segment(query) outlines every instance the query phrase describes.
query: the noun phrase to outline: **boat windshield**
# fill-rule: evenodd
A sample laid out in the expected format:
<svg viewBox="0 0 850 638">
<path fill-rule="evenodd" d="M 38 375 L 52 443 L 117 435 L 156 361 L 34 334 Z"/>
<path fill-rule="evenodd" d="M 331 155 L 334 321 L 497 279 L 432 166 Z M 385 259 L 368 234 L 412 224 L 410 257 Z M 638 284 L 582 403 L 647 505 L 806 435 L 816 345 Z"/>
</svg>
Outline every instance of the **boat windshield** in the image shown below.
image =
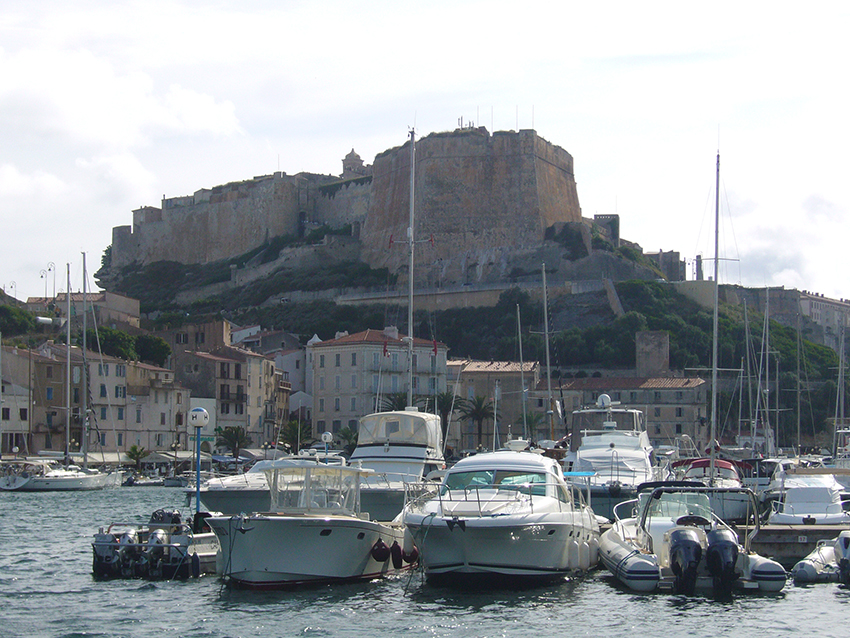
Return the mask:
<svg viewBox="0 0 850 638">
<path fill-rule="evenodd" d="M 476 470 L 465 472 L 456 472 L 447 474 L 443 488 L 443 493 L 449 490 L 463 490 L 495 486 L 499 488 L 514 488 L 534 484 L 532 493 L 541 495 L 545 494 L 545 485 L 547 481 L 546 472 L 534 472 L 519 470 Z"/>
<path fill-rule="evenodd" d="M 358 433 L 358 446 L 373 444 L 398 443 L 429 447 L 440 449 L 440 443 L 441 431 L 438 417 L 427 413 L 411 412 L 390 412 L 373 414 L 361 417 Z"/>
<path fill-rule="evenodd" d="M 658 498 L 652 498 L 653 493 L 642 493 L 639 498 L 641 511 L 648 507 L 647 518 L 668 518 L 674 521 L 680 517 L 688 515 L 700 516 L 708 520 L 712 520 L 712 513 L 709 496 L 705 493 L 693 492 L 672 492 L 662 491 Z"/>
<path fill-rule="evenodd" d="M 332 466 L 310 465 L 311 466 L 265 469 L 271 496 L 271 510 L 279 512 L 297 510 L 333 510 L 349 513 L 358 512 L 358 488 L 360 473 L 349 468 L 341 466 Z"/>
</svg>

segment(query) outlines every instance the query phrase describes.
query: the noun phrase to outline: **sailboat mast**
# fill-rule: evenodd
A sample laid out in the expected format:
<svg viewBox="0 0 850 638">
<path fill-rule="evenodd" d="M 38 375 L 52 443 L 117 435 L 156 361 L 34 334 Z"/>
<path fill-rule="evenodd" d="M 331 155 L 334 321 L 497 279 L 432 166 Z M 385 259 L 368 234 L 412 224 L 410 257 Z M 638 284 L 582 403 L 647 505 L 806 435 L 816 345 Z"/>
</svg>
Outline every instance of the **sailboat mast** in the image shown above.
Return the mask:
<svg viewBox="0 0 850 638">
<path fill-rule="evenodd" d="M 88 442 L 88 418 L 87 403 L 88 381 L 88 374 L 86 354 L 87 352 L 87 344 L 86 295 L 86 254 L 82 253 L 83 266 L 82 305 L 83 310 L 82 333 L 82 371 L 81 384 L 81 421 L 82 425 L 81 448 L 83 455 L 83 468 L 87 470 Z"/>
<path fill-rule="evenodd" d="M 415 130 L 411 129 L 410 134 L 410 191 L 408 235 L 409 253 L 409 280 L 408 303 L 408 359 L 409 371 L 407 402 L 408 407 L 413 405 L 413 353 L 414 349 L 413 328 L 414 261 L 414 197 L 415 175 Z"/>
<path fill-rule="evenodd" d="M 71 297 L 70 274 L 70 264 L 67 264 L 66 307 L 66 380 L 65 388 L 66 392 L 65 429 L 65 465 L 70 465 L 70 441 L 71 407 Z"/>
<path fill-rule="evenodd" d="M 522 344 L 522 336 L 520 310 L 519 304 L 516 305 L 517 317 L 517 326 L 519 350 L 521 387 L 521 400 L 523 423 L 523 439 L 528 440 L 526 406 L 526 389 L 524 379 L 524 370 Z"/>
<path fill-rule="evenodd" d="M 544 302 L 544 329 L 546 358 L 547 376 L 547 392 L 548 410 L 550 430 L 550 440 L 554 440 L 554 410 L 551 386 L 551 372 L 549 342 L 548 309 L 548 297 L 546 279 L 545 261 L 542 265 L 543 296 Z"/>
<path fill-rule="evenodd" d="M 720 168 L 720 157 L 718 150 L 716 162 L 715 225 L 714 258 L 713 325 L 712 356 L 711 416 L 710 437 L 710 476 L 713 483 L 715 472 L 715 458 L 716 454 L 715 445 L 717 422 L 717 402 L 718 338 L 719 286 L 718 282 L 719 266 L 719 190 Z"/>
</svg>

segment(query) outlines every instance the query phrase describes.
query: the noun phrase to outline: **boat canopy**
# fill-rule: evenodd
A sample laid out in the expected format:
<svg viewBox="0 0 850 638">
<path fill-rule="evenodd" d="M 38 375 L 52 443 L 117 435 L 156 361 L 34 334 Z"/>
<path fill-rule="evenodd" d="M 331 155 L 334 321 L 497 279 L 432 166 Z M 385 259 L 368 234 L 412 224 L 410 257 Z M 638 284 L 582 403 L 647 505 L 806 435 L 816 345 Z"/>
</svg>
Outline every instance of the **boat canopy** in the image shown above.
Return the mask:
<svg viewBox="0 0 850 638">
<path fill-rule="evenodd" d="M 271 502 L 271 511 L 285 513 L 327 512 L 336 514 L 355 515 L 360 511 L 359 494 L 360 481 L 372 471 L 348 466 L 319 464 L 294 460 L 279 460 L 273 462 L 274 466 L 264 470 L 270 490 Z"/>
<path fill-rule="evenodd" d="M 441 449 L 442 433 L 439 416 L 433 414 L 420 412 L 413 410 L 381 412 L 361 417 L 358 434 L 358 447 L 373 444 L 383 445 L 387 443 L 429 447 L 437 450 Z"/>
</svg>

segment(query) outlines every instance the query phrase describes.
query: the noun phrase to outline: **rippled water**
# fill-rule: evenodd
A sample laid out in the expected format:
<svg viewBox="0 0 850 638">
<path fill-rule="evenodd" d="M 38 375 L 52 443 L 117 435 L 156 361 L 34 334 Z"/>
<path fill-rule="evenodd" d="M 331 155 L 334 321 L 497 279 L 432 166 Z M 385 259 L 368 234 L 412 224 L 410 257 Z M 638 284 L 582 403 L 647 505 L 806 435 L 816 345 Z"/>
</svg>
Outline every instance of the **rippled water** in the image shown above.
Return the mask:
<svg viewBox="0 0 850 638">
<path fill-rule="evenodd" d="M 385 635 L 474 637 L 495 636 L 561 637 L 580 636 L 620 637 L 669 636 L 717 637 L 722 636 L 847 636 L 845 616 L 850 608 L 850 591 L 833 584 L 796 587 L 790 583 L 781 594 L 770 596 L 741 594 L 728 601 L 662 595 L 636 595 L 618 587 L 603 569 L 558 585 L 515 591 L 468 592 L 426 585 L 418 574 L 407 574 L 382 581 L 279 592 L 232 591 L 210 576 L 184 582 L 148 582 L 140 580 L 96 581 L 91 575 L 91 540 L 98 527 L 114 521 L 145 522 L 155 508 L 184 508 L 182 491 L 172 488 L 136 487 L 88 493 L 0 493 L 0 636 L 101 637 L 133 636 L 162 637 L 381 636 Z"/>
</svg>

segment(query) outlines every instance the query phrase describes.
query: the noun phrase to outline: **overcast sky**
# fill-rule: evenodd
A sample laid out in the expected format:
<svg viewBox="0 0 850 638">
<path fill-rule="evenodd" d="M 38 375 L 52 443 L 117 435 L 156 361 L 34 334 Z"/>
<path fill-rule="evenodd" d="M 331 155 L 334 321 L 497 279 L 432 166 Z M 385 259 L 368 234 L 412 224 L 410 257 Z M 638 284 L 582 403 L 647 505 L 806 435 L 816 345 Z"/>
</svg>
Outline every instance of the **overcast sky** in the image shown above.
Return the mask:
<svg viewBox="0 0 850 638">
<path fill-rule="evenodd" d="M 343 156 L 353 148 L 370 164 L 377 153 L 405 142 L 410 126 L 421 136 L 472 121 L 492 131 L 530 128 L 573 155 L 582 214 L 620 214 L 622 235 L 649 251 L 678 250 L 691 267 L 695 255 L 713 256 L 715 155 L 721 152 L 721 282 L 813 290 L 835 298 L 850 297 L 845 281 L 850 228 L 848 68 L 850 22 L 846 3 L 690 2 L 390 2 L 189 1 L 5 0 L 0 25 L 0 285 L 20 299 L 51 293 L 65 288 L 65 264 L 71 262 L 72 289 L 82 286 L 81 253 L 87 253 L 90 276 L 98 267 L 114 226 L 132 224 L 132 209 L 221 184 L 279 171 L 340 174 Z"/>
</svg>

